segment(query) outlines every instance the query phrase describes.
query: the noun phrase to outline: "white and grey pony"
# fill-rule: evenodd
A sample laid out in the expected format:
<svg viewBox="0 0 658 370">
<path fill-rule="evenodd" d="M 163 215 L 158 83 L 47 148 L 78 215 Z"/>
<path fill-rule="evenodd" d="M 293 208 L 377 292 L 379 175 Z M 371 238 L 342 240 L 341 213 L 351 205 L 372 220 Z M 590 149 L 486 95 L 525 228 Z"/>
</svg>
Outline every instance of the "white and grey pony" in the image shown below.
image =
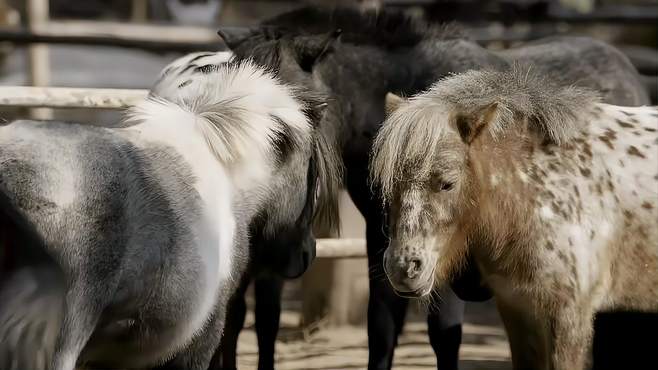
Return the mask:
<svg viewBox="0 0 658 370">
<path fill-rule="evenodd" d="M 142 368 L 161 365 L 167 368 L 206 369 L 220 339 L 227 302 L 249 260 L 249 232 L 254 222 L 275 234 L 278 228 L 312 219 L 316 197 L 333 177 L 322 172 L 329 167 L 314 132 L 324 104 L 279 81 L 270 73 L 245 61 L 223 63 L 199 94 L 175 103 L 152 95 L 132 109 L 121 128 L 97 127 L 60 122 L 16 121 L 0 127 L 0 359 L 0 368 L 71 370 L 80 365 L 107 368 Z M 309 224 L 299 240 L 315 247 Z"/>
</svg>

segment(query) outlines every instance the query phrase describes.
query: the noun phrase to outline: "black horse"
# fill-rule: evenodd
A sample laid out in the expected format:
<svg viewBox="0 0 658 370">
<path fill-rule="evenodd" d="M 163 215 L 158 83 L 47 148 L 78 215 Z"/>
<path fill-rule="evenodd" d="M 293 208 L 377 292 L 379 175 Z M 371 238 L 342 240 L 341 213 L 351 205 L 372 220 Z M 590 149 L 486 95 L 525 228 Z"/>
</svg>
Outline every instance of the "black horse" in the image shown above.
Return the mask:
<svg viewBox="0 0 658 370">
<path fill-rule="evenodd" d="M 480 68 L 506 69 L 515 63 L 527 63 L 558 81 L 593 88 L 602 92 L 605 101 L 621 105 L 648 105 L 648 97 L 634 68 L 623 54 L 607 44 L 587 38 L 552 38 L 529 43 L 522 47 L 499 52 L 492 52 L 465 38 L 453 28 L 428 25 L 394 12 L 362 13 L 347 9 L 324 10 L 312 8 L 302 8 L 265 21 L 261 27 L 250 29 L 222 29 L 219 33 L 237 58 L 250 58 L 275 70 L 284 81 L 300 84 L 330 96 L 331 100 L 324 119 L 331 122 L 323 125 L 323 134 L 340 149 L 345 166 L 345 185 L 351 197 L 367 223 L 367 249 L 370 278 L 370 296 L 368 310 L 369 369 L 390 369 L 398 334 L 402 330 L 408 299 L 397 296 L 383 276 L 382 257 L 388 243 L 386 213 L 377 191 L 368 181 L 368 163 L 372 140 L 384 118 L 386 93 L 391 92 L 408 96 L 424 90 L 438 79 L 449 74 Z M 429 337 L 440 369 L 456 369 L 458 362 L 458 352 L 461 341 L 464 303 L 461 299 L 480 301 L 490 298 L 489 292 L 481 282 L 476 268 L 471 265 L 451 287 L 442 287 L 439 298 L 428 312 Z M 259 337 L 259 344 L 274 339 Z M 274 299 L 280 294 L 267 293 Z M 266 296 L 257 296 L 257 301 L 262 301 Z"/>
</svg>

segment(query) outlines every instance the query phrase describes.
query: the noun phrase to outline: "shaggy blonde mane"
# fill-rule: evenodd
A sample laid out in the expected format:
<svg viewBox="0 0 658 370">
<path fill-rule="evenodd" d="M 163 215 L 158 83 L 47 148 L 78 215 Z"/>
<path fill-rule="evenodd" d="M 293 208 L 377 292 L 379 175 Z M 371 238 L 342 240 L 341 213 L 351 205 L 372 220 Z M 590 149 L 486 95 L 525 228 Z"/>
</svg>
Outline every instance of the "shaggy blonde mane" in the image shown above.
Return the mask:
<svg viewBox="0 0 658 370">
<path fill-rule="evenodd" d="M 584 126 L 584 117 L 599 98 L 591 91 L 573 86 L 559 86 L 541 76 L 532 73 L 531 68 L 514 67 L 506 71 L 470 71 L 442 79 L 425 92 L 409 99 L 387 118 L 374 143 L 371 161 L 371 174 L 374 183 L 380 187 L 385 201 L 389 200 L 397 183 L 408 180 L 429 178 L 435 166 L 438 154 L 459 156 L 460 151 L 446 145 L 454 145 L 460 141 L 446 139 L 459 138 L 454 119 L 459 115 L 471 116 L 492 106 L 496 107 L 495 113 L 485 129 L 494 139 L 508 130 L 519 128 L 521 123 L 528 121 L 529 129 L 537 134 L 545 142 L 560 145 L 570 141 Z"/>
</svg>

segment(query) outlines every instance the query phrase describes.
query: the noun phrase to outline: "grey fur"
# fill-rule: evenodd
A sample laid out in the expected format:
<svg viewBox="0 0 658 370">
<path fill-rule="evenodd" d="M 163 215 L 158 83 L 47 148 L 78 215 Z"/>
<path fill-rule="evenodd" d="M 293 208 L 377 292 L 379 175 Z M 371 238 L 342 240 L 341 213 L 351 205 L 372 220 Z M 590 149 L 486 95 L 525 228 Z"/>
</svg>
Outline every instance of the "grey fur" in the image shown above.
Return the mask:
<svg viewBox="0 0 658 370">
<path fill-rule="evenodd" d="M 0 364 L 12 362 L 15 369 L 52 368 L 49 360 L 41 364 L 24 353 L 41 351 L 54 356 L 52 369 L 71 369 L 74 364 L 108 368 L 130 368 L 150 366 L 169 359 L 165 368 L 206 369 L 219 342 L 228 299 L 246 268 L 250 253 L 249 230 L 252 220 L 266 210 L 273 234 L 280 227 L 296 224 L 307 204 L 307 181 L 317 172 L 308 170 L 314 152 L 313 125 L 309 121 L 308 134 L 295 137 L 297 144 L 285 162 L 280 165 L 266 191 L 259 189 L 253 193 L 236 194 L 233 209 L 236 222 L 230 277 L 221 287 L 212 317 L 190 344 L 173 352 L 161 352 L 180 336 L 178 332 L 190 319 L 201 291 L 205 256 L 190 246 L 196 237 L 193 231 L 203 206 L 194 186 L 198 179 L 192 175 L 190 164 L 172 148 L 158 144 L 134 145 L 125 131 L 58 122 L 17 121 L 0 128 L 0 211 L 11 216 L 11 226 L 26 224 L 37 243 L 7 247 L 19 254 L 45 250 L 49 261 L 36 265 L 33 257 L 25 258 L 25 272 L 0 271 L 1 295 L 11 300 L 0 307 Z M 52 313 L 45 330 L 50 333 L 60 328 L 57 341 L 10 341 L 30 334 L 46 311 Z M 29 287 L 24 283 L 34 281 L 37 287 L 33 295 L 13 294 Z M 46 277 L 50 274 L 63 277 L 63 284 L 50 284 Z M 35 308 L 17 315 L 17 308 L 26 305 Z M 308 226 L 299 238 L 312 238 Z M 236 121 L 231 110 L 222 120 Z M 72 190 L 53 194 L 52 188 Z M 227 142 L 228 151 L 235 147 Z M 312 219 L 302 219 L 309 225 Z M 274 149 L 265 152 L 275 155 Z"/>
<path fill-rule="evenodd" d="M 141 358 L 158 348 L 139 348 L 144 336 L 153 331 L 159 332 L 163 340 L 176 335 L 176 323 L 186 321 L 189 309 L 178 302 L 194 301 L 200 279 L 198 265 L 200 256 L 191 255 L 188 246 L 193 237 L 188 226 L 198 219 L 199 201 L 190 185 L 196 182 L 183 161 L 166 148 L 138 148 L 106 129 L 52 122 L 46 123 L 20 121 L 4 128 L 31 133 L 30 137 L 23 135 L 9 142 L 2 140 L 0 144 L 0 174 L 2 189 L 22 215 L 33 224 L 49 253 L 67 278 L 70 292 L 86 292 L 76 298 L 78 305 L 71 314 L 93 317 L 101 323 L 82 356 L 83 363 L 92 358 L 112 367 L 143 365 Z M 81 182 L 77 200 L 66 207 L 60 207 L 48 199 L 49 182 L 79 171 Z M 127 318 L 143 318 L 143 327 L 135 327 L 134 337 L 113 338 L 110 327 L 104 328 L 103 322 L 110 323 L 123 315 Z M 68 321 L 65 316 L 64 326 L 69 340 L 87 341 L 87 338 L 76 338 L 79 327 L 66 327 Z M 69 165 L 70 173 L 57 171 L 48 158 Z M 173 271 L 161 271 L 159 266 L 177 266 Z M 114 350 L 107 350 L 107 341 L 114 343 Z M 149 319 L 157 319 L 160 323 L 149 323 Z M 100 349 L 93 343 L 105 343 Z"/>
</svg>

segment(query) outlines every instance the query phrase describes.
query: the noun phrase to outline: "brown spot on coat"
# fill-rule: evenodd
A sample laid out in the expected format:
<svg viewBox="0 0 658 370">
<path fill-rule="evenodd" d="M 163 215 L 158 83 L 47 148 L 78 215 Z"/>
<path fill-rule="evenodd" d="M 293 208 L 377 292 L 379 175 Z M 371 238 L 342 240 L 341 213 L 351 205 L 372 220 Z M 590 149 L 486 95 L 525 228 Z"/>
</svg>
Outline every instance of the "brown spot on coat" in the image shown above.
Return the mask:
<svg viewBox="0 0 658 370">
<path fill-rule="evenodd" d="M 613 183 L 609 180 L 607 180 L 607 184 L 610 191 L 613 192 L 615 188 Z"/>
<path fill-rule="evenodd" d="M 649 128 L 645 127 L 644 130 L 648 132 L 656 132 L 657 130 L 653 128 Z"/>
<path fill-rule="evenodd" d="M 638 149 L 634 146 L 632 145 L 628 147 L 627 153 L 630 155 L 638 156 L 638 157 L 643 158 L 643 159 L 647 157 Z"/>
<path fill-rule="evenodd" d="M 608 128 L 607 128 L 603 135 L 597 137 L 611 149 L 614 149 L 613 140 L 614 142 L 617 138 L 616 133 L 615 131 Z"/>
<path fill-rule="evenodd" d="M 647 201 L 646 201 L 642 203 L 642 208 L 649 210 L 651 210 L 653 207 L 653 205 Z"/>
<path fill-rule="evenodd" d="M 595 186 L 595 187 L 597 194 L 601 195 L 603 194 L 602 187 L 600 183 L 597 183 Z"/>
<path fill-rule="evenodd" d="M 554 250 L 554 246 L 549 240 L 546 244 L 546 248 L 551 251 Z"/>
<path fill-rule="evenodd" d="M 616 119 L 617 124 L 622 127 L 625 128 L 632 128 L 635 126 L 627 122 L 622 121 L 618 119 Z"/>
<path fill-rule="evenodd" d="M 591 175 L 591 171 L 588 169 L 584 168 L 580 168 L 580 172 L 583 176 L 588 177 L 592 176 Z"/>
<path fill-rule="evenodd" d="M 558 253 L 558 256 L 561 261 L 565 263 L 569 263 L 568 262 L 567 256 L 564 253 L 564 252 L 560 250 Z"/>
<path fill-rule="evenodd" d="M 587 142 L 584 142 L 583 145 L 583 151 L 587 156 L 587 157 L 591 159 L 593 156 L 591 149 L 591 145 Z"/>
</svg>

